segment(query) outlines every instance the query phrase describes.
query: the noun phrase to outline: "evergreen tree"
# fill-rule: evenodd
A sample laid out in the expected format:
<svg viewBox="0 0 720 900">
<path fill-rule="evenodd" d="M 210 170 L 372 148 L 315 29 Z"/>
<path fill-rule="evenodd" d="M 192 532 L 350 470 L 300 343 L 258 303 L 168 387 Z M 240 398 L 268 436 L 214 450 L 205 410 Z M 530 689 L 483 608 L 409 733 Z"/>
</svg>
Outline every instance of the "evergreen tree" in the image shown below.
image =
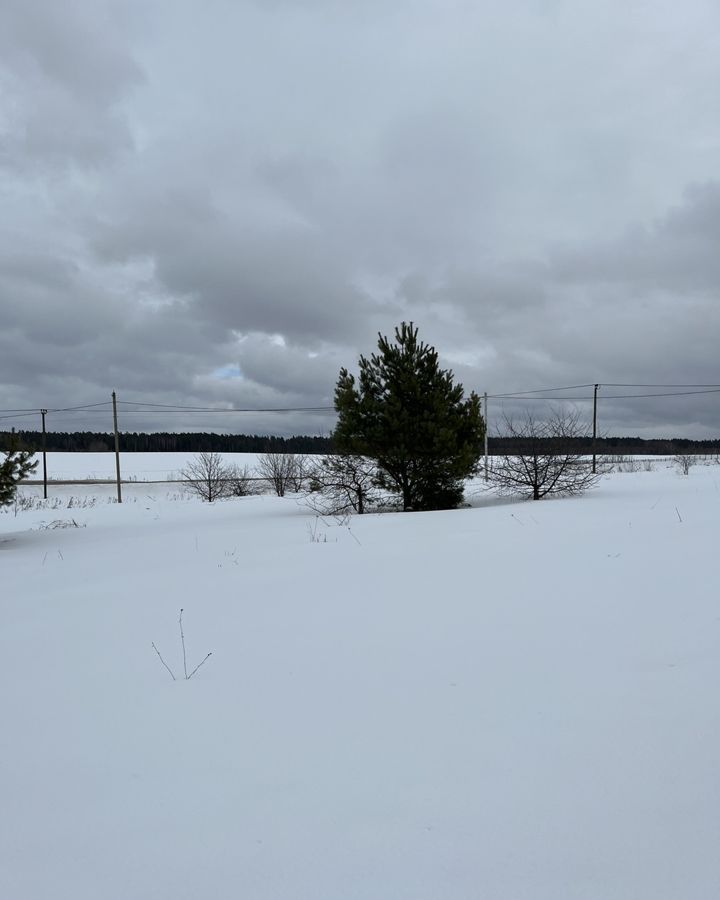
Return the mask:
<svg viewBox="0 0 720 900">
<path fill-rule="evenodd" d="M 0 507 L 11 504 L 14 498 L 18 482 L 27 477 L 37 467 L 37 461 L 32 461 L 33 453 L 29 451 L 11 450 L 4 452 L 5 459 L 0 463 Z"/>
<path fill-rule="evenodd" d="M 378 351 L 368 359 L 360 356 L 358 380 L 345 369 L 341 369 L 335 392 L 335 408 L 340 416 L 332 439 L 339 452 L 369 457 L 377 463 L 379 486 L 401 495 L 404 510 L 424 510 L 456 507 L 463 498 L 463 480 L 474 472 L 483 446 L 485 424 L 480 412 L 480 399 L 473 391 L 465 400 L 462 385 L 455 385 L 452 372 L 439 367 L 437 350 L 417 340 L 418 329 L 404 321 L 395 331 L 395 343 L 379 334 Z"/>
</svg>

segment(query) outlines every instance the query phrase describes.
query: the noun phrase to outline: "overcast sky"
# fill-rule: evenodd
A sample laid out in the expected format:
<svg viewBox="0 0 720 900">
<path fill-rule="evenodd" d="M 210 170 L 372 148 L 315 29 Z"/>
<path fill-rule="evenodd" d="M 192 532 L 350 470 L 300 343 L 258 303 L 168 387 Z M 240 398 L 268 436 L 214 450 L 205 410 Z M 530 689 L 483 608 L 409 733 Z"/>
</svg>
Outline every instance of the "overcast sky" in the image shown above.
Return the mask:
<svg viewBox="0 0 720 900">
<path fill-rule="evenodd" d="M 402 320 L 413 320 L 466 388 L 495 393 L 588 383 L 720 383 L 720 6 L 716 0 L 512 0 L 255 0 L 1 0 L 0 13 L 0 409 L 65 407 L 107 400 L 113 387 L 122 401 L 263 408 L 330 405 L 339 366 L 352 367 Z M 720 394 L 649 400 L 601 400 L 601 429 L 611 433 L 716 437 L 720 430 Z M 334 417 L 316 414 L 260 416 L 135 413 L 122 406 L 121 429 L 177 428 L 285 433 L 329 431 Z M 50 415 L 49 428 L 110 427 L 105 412 Z M 4 420 L 0 426 L 32 427 L 36 419 Z M 600 397 L 642 390 L 602 387 Z"/>
</svg>

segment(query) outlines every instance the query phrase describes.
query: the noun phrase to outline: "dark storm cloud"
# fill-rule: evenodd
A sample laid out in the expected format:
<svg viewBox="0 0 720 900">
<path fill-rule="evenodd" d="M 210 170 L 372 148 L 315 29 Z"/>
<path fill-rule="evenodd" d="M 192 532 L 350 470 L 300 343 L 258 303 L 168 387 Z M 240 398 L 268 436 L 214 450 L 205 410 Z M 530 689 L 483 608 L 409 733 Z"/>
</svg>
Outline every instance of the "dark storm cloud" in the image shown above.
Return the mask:
<svg viewBox="0 0 720 900">
<path fill-rule="evenodd" d="M 720 323 L 720 124 L 715 95 L 720 69 L 715 41 L 720 15 L 715 3 L 597 4 L 524 0 L 508 7 L 484 2 L 342 3 L 325 0 L 193 4 L 166 0 L 138 3 L 80 0 L 66 3 L 6 1 L 0 10 L 0 407 L 62 406 L 104 399 L 114 387 L 127 399 L 218 406 L 313 406 L 330 404 L 337 370 L 374 349 L 378 329 L 388 334 L 401 319 L 412 319 L 468 388 L 494 392 L 588 382 L 718 382 L 715 345 Z M 710 398 L 602 402 L 609 430 L 710 434 L 717 425 L 717 400 Z M 328 430 L 326 417 L 243 418 L 248 430 Z M 222 415 L 212 420 L 172 418 L 175 427 L 237 428 Z M 150 427 L 150 418 L 124 412 L 128 427 Z"/>
</svg>

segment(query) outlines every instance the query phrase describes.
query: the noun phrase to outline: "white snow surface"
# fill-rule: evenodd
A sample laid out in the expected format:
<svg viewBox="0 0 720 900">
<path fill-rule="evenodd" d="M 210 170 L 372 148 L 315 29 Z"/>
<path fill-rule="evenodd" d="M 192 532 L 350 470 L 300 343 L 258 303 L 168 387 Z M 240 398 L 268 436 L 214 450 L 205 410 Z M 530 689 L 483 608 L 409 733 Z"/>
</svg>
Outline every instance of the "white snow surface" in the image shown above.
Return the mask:
<svg viewBox="0 0 720 900">
<path fill-rule="evenodd" d="M 83 479 L 116 480 L 115 454 L 110 452 L 47 452 L 47 476 L 51 480 L 68 480 Z M 121 478 L 148 482 L 181 479 L 181 470 L 198 455 L 191 452 L 180 453 L 144 452 L 132 453 L 120 452 Z M 220 455 L 226 463 L 253 468 L 257 462 L 258 454 L 242 453 L 221 453 Z M 37 454 L 38 466 L 32 476 L 34 480 L 42 480 L 42 462 L 40 454 Z"/>
<path fill-rule="evenodd" d="M 122 506 L 111 503 L 112 487 L 52 487 L 51 495 L 74 506 L 0 513 L 0 897 L 10 900 L 533 900 L 716 900 L 720 895 L 720 598 L 717 557 L 720 511 L 720 467 L 699 466 L 683 477 L 671 469 L 607 476 L 598 489 L 582 498 L 517 503 L 478 493 L 470 510 L 317 520 L 296 498 L 250 497 L 210 504 L 180 497 L 177 486 L 129 485 Z M 189 669 L 213 652 L 190 681 L 185 680 L 177 619 L 182 606 Z M 173 681 L 150 645 L 153 641 L 179 678 Z M 77 501 L 81 490 L 98 498 L 92 507 Z M 43 527 L 59 521 L 81 527 Z"/>
</svg>

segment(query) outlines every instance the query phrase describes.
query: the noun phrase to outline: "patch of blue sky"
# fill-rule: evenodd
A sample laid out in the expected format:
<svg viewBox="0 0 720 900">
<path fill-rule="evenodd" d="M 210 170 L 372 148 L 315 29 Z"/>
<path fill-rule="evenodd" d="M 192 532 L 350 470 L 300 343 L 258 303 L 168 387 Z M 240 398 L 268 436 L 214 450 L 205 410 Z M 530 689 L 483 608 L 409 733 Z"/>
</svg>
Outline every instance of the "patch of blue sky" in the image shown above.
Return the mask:
<svg viewBox="0 0 720 900">
<path fill-rule="evenodd" d="M 225 380 L 230 379 L 242 378 L 243 376 L 239 366 L 232 364 L 217 368 L 212 372 L 212 376 L 216 378 Z"/>
</svg>

